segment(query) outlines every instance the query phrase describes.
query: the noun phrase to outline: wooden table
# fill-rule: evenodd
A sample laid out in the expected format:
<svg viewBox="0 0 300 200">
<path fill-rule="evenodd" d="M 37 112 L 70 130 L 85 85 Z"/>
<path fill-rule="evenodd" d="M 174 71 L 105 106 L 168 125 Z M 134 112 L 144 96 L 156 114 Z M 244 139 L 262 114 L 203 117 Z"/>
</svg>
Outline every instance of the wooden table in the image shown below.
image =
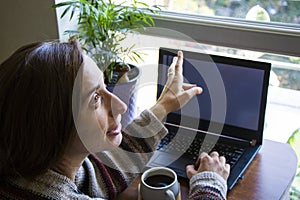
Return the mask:
<svg viewBox="0 0 300 200">
<path fill-rule="evenodd" d="M 264 140 L 264 143 L 261 149 L 247 169 L 244 174 L 244 179 L 239 180 L 235 187 L 230 191 L 228 192 L 227 199 L 232 200 L 248 199 L 255 200 L 276 200 L 285 198 L 288 192 L 295 175 L 297 167 L 297 156 L 291 147 L 287 144 L 268 140 Z M 138 200 L 138 192 L 137 187 L 140 181 L 140 177 L 138 177 L 123 193 L 119 195 L 118 199 L 125 200 Z M 187 199 L 188 193 L 188 182 L 183 179 L 179 179 L 181 186 L 181 192 L 182 200 Z"/>
</svg>

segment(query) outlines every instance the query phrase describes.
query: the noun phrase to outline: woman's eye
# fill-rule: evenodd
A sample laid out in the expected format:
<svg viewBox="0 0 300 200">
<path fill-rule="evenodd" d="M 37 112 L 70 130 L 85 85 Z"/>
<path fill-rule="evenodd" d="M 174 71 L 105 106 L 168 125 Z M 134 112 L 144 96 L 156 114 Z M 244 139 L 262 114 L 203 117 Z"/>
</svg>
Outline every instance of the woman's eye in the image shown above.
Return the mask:
<svg viewBox="0 0 300 200">
<path fill-rule="evenodd" d="M 99 104 L 101 100 L 101 96 L 99 94 L 95 93 L 93 99 L 93 104 L 95 105 Z"/>
</svg>

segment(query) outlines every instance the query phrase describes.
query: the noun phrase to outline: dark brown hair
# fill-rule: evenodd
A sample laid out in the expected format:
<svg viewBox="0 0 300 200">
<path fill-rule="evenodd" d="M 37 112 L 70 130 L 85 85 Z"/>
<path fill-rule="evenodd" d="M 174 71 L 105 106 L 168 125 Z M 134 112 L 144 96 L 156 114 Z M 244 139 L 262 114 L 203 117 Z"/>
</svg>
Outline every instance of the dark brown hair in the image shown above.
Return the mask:
<svg viewBox="0 0 300 200">
<path fill-rule="evenodd" d="M 31 177 L 40 174 L 50 167 L 59 160 L 64 151 L 66 146 L 75 135 L 75 128 L 72 113 L 72 94 L 73 86 L 77 73 L 83 62 L 83 58 L 81 50 L 75 40 L 68 43 L 61 43 L 54 41 L 50 42 L 38 42 L 24 46 L 19 49 L 0 65 L 0 178 L 15 176 Z"/>
</svg>

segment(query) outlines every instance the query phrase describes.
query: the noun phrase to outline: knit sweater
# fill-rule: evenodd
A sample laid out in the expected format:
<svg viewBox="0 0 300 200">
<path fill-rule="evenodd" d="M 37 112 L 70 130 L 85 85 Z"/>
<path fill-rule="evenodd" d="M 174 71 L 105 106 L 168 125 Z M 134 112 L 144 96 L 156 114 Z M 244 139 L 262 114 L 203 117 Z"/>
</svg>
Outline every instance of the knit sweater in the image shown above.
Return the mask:
<svg viewBox="0 0 300 200">
<path fill-rule="evenodd" d="M 8 179 L 4 181 L 0 181 L 0 199 L 29 200 L 33 199 L 37 200 L 42 199 L 65 200 L 70 199 L 86 200 L 93 199 L 112 199 L 116 198 L 118 194 L 125 190 L 127 186 L 131 183 L 142 170 L 150 158 L 159 141 L 167 134 L 167 130 L 163 125 L 150 111 L 146 110 L 124 130 L 123 136 L 123 140 L 119 148 L 112 150 L 90 155 L 86 158 L 76 174 L 75 181 L 71 180 L 67 177 L 49 169 L 46 173 L 29 180 L 21 178 Z M 227 189 L 226 182 L 222 177 L 215 173 L 211 172 L 202 172 L 192 177 L 190 181 L 190 191 L 189 200 L 214 199 L 221 200 L 226 199 L 226 193 Z"/>
</svg>

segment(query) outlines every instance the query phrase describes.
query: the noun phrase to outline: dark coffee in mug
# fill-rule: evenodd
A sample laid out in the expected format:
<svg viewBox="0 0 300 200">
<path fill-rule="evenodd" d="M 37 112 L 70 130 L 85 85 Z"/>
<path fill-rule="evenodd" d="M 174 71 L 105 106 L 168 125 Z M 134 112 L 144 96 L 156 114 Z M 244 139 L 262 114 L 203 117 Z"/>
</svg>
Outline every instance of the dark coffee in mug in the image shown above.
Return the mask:
<svg viewBox="0 0 300 200">
<path fill-rule="evenodd" d="M 150 176 L 144 179 L 145 183 L 150 186 L 155 187 L 164 187 L 170 185 L 174 180 L 174 178 L 166 175 L 152 175 L 154 176 Z"/>
<path fill-rule="evenodd" d="M 155 167 L 147 169 L 141 176 L 140 193 L 143 200 L 165 200 L 167 199 L 172 200 L 170 199 L 175 200 L 176 199 L 178 195 L 180 190 L 180 186 L 178 181 L 177 178 L 177 174 L 172 169 L 165 167 Z"/>
</svg>

